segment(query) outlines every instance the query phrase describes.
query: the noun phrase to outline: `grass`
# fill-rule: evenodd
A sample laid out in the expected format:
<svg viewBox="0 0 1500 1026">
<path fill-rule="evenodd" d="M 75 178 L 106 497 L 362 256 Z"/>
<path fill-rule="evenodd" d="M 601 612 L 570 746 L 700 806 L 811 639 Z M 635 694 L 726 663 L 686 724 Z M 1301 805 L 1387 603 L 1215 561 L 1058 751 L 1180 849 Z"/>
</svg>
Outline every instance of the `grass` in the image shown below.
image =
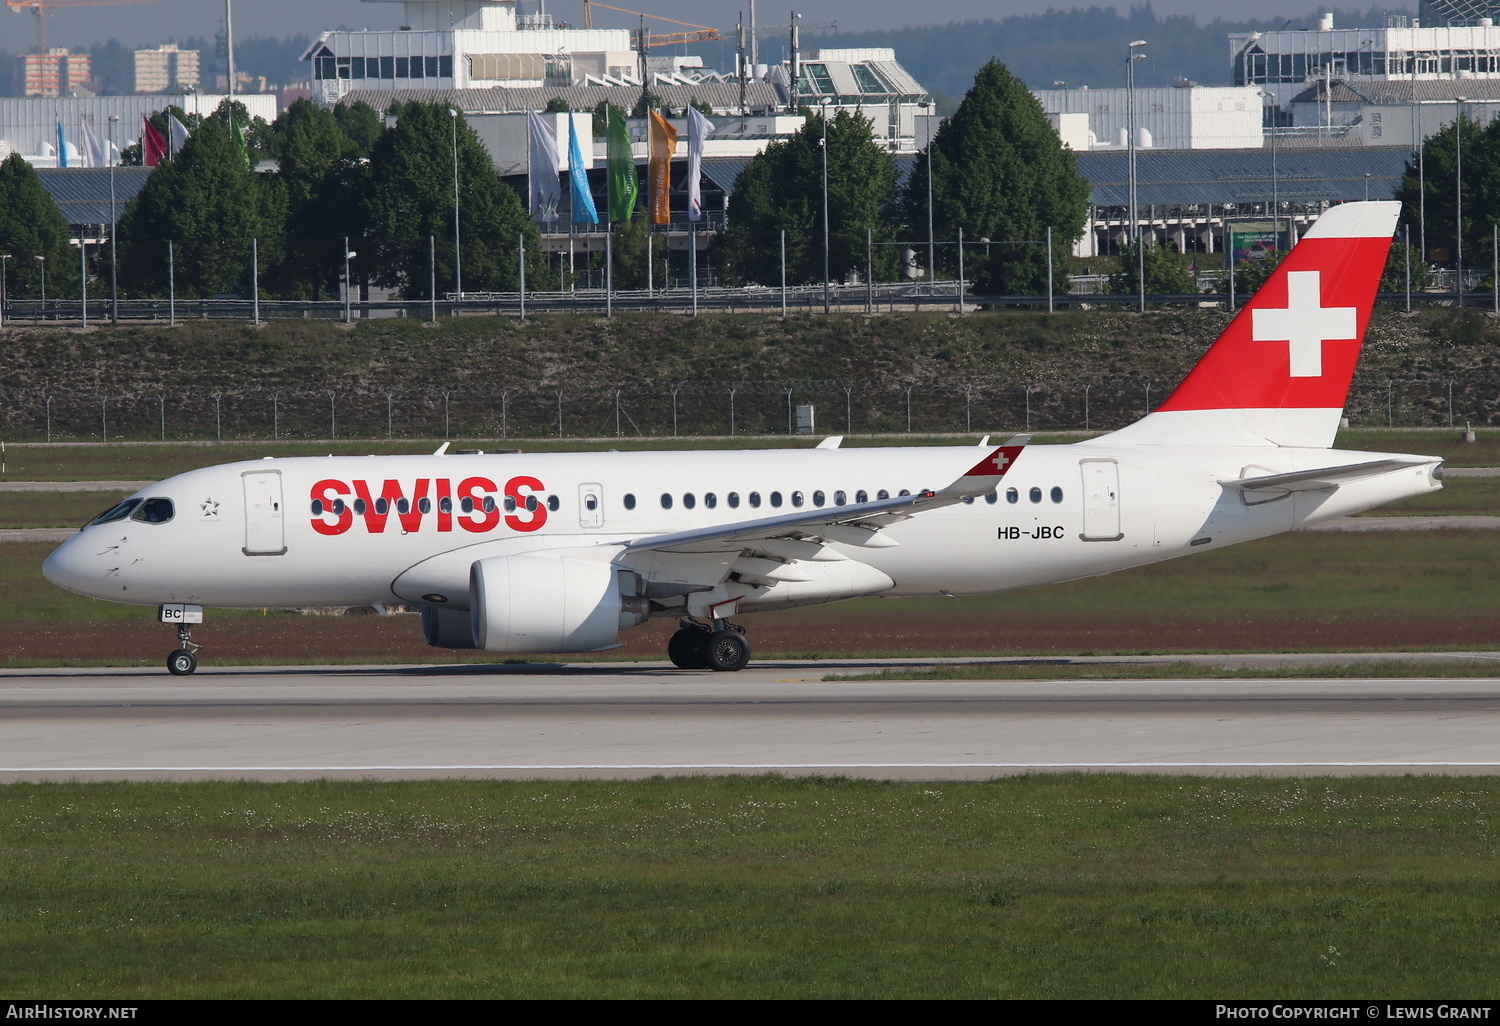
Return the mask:
<svg viewBox="0 0 1500 1026">
<path fill-rule="evenodd" d="M 864 674 L 827 674 L 821 679 L 826 682 L 855 681 L 974 680 L 985 681 L 1022 680 L 1257 679 L 1366 679 L 1493 678 L 1500 674 L 1500 662 L 1488 660 L 1402 661 L 1356 661 L 1334 665 L 1310 664 L 1268 667 L 1207 666 L 1187 662 L 1139 664 L 1070 664 L 1057 660 L 1041 660 L 1033 662 L 994 662 L 902 667 Z"/>
<path fill-rule="evenodd" d="M 12 1000 L 59 998 L 905 997 L 910 998 L 1494 998 L 1500 938 L 1493 865 L 1500 796 L 1492 779 L 1402 778 L 1221 779 L 1108 775 L 1054 775 L 936 784 L 763 777 L 560 782 L 60 784 L 0 787 L 0 989 Z"/>
</svg>

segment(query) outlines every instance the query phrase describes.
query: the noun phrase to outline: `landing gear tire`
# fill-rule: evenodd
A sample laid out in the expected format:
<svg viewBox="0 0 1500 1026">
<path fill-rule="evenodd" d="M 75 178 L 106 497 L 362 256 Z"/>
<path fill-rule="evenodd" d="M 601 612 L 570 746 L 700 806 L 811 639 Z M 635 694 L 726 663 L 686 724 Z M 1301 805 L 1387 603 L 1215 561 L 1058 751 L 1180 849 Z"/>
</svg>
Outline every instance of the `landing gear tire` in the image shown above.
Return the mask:
<svg viewBox="0 0 1500 1026">
<path fill-rule="evenodd" d="M 180 649 L 175 651 L 168 657 L 166 665 L 171 675 L 182 676 L 194 674 L 197 667 L 197 659 L 193 653 L 185 649 Z"/>
<path fill-rule="evenodd" d="M 677 667 L 683 669 L 701 669 L 708 668 L 708 647 L 710 636 L 708 632 L 699 628 L 680 628 L 669 640 L 667 651 L 670 661 Z"/>
<path fill-rule="evenodd" d="M 732 629 L 721 629 L 714 632 L 707 637 L 705 660 L 707 667 L 716 671 L 729 672 L 741 670 L 748 664 L 751 655 L 749 643 L 741 633 Z"/>
</svg>

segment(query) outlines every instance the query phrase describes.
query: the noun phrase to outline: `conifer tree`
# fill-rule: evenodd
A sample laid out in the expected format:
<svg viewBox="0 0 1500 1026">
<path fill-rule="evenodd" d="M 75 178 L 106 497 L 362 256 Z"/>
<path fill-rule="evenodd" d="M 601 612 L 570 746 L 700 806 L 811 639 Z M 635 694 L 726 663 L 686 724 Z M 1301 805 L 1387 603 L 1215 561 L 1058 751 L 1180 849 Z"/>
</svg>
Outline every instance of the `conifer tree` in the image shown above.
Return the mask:
<svg viewBox="0 0 1500 1026">
<path fill-rule="evenodd" d="M 804 108 L 805 125 L 790 139 L 772 144 L 748 163 L 736 182 L 728 226 L 718 251 L 727 274 L 736 279 L 771 285 L 780 281 L 780 231 L 786 231 L 787 281 L 794 284 L 821 282 L 823 271 L 823 119 Z M 889 215 L 895 195 L 895 167 L 891 156 L 873 140 L 870 119 L 842 110 L 827 123 L 828 156 L 829 266 L 831 279 L 836 282 L 865 271 L 867 228 L 876 244 L 892 239 Z M 892 246 L 874 246 L 875 278 L 884 280 L 895 276 L 898 257 Z"/>
<path fill-rule="evenodd" d="M 150 297 L 166 296 L 168 288 L 167 241 L 174 242 L 176 292 L 181 297 L 209 298 L 220 293 L 250 294 L 252 238 L 258 240 L 262 272 L 278 262 L 285 219 L 285 195 L 249 168 L 231 132 L 227 116 L 207 118 L 190 137 L 177 158 L 158 165 L 121 219 L 119 235 L 120 287 L 129 294 Z"/>
<path fill-rule="evenodd" d="M 965 252 L 965 274 L 974 280 L 977 292 L 997 294 L 1034 294 L 1045 290 L 1047 257 L 1041 242 L 1051 226 L 1054 265 L 1059 267 L 1083 232 L 1089 201 L 1089 185 L 1077 170 L 1076 158 L 1062 144 L 1033 94 L 997 60 L 991 60 L 979 72 L 956 112 L 943 123 L 926 151 L 919 155 L 902 200 L 908 239 L 925 243 L 927 237 L 929 164 L 931 171 L 932 219 L 936 240 L 952 242 L 962 227 L 966 241 L 992 240 L 987 257 L 977 248 Z M 939 274 L 957 272 L 954 245 L 938 246 Z"/>
<path fill-rule="evenodd" d="M 373 255 L 373 279 L 409 298 L 429 297 L 429 236 L 435 236 L 437 290 L 452 291 L 455 282 L 453 236 L 454 190 L 453 119 L 446 105 L 411 102 L 397 109 L 397 125 L 381 134 L 370 159 L 366 214 L 368 243 Z M 459 114 L 457 136 L 462 285 L 464 292 L 513 291 L 518 287 L 517 241 L 525 235 L 527 289 L 556 288 L 556 276 L 542 253 L 538 228 L 528 217 L 516 192 L 501 180 L 477 135 Z"/>
<path fill-rule="evenodd" d="M 6 294 L 9 299 L 39 298 L 43 270 L 37 256 L 45 256 L 48 302 L 53 298 L 78 296 L 79 273 L 77 251 L 69 243 L 69 227 L 55 202 L 46 191 L 34 169 L 18 154 L 13 153 L 0 164 L 0 252 L 10 254 L 6 274 Z"/>
</svg>

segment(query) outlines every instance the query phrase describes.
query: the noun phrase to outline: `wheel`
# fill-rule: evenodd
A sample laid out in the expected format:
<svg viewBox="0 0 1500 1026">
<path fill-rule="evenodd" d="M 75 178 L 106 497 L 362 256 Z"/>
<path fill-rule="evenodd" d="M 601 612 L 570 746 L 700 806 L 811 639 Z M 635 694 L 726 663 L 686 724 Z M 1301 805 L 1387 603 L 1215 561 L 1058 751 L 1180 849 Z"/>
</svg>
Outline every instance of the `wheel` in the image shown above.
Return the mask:
<svg viewBox="0 0 1500 1026">
<path fill-rule="evenodd" d="M 738 671 L 747 665 L 750 658 L 750 646 L 744 636 L 734 630 L 719 630 L 709 636 L 706 648 L 706 665 L 716 671 Z"/>
<path fill-rule="evenodd" d="M 672 663 L 680 669 L 702 669 L 707 667 L 707 644 L 710 636 L 707 631 L 691 628 L 682 628 L 673 634 L 668 643 L 667 654 Z"/>
<path fill-rule="evenodd" d="M 198 663 L 194 654 L 184 649 L 175 650 L 169 657 L 166 664 L 170 673 L 174 675 L 191 675 L 196 669 Z"/>
</svg>

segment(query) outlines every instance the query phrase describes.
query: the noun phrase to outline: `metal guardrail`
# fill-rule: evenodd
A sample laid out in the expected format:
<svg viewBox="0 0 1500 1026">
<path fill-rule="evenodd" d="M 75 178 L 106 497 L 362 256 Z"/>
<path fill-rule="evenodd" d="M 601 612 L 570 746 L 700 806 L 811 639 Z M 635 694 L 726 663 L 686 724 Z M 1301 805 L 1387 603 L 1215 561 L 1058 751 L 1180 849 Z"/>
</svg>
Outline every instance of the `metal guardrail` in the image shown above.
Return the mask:
<svg viewBox="0 0 1500 1026">
<path fill-rule="evenodd" d="M 932 286 L 840 285 L 828 289 L 828 309 L 840 312 L 954 311 L 1001 307 L 1056 308 L 1135 307 L 1141 302 L 1139 294 L 1106 294 L 1004 295 L 964 293 L 961 303 L 954 286 L 937 283 Z M 120 300 L 118 307 L 120 321 L 153 322 L 223 320 L 251 321 L 258 310 L 260 320 L 285 319 L 345 320 L 345 303 L 331 301 L 217 299 L 169 302 L 166 300 Z M 695 306 L 689 289 L 617 291 L 607 297 L 602 289 L 571 292 L 527 292 L 524 313 L 688 312 Z M 435 316 L 521 316 L 523 302 L 517 292 L 444 297 L 436 302 L 398 300 L 352 302 L 347 309 L 351 321 L 408 316 L 426 321 Z M 825 302 L 823 286 L 802 286 L 782 291 L 776 288 L 700 288 L 695 304 L 700 311 L 778 313 L 784 302 L 788 313 L 821 313 Z M 40 300 L 10 299 L 4 305 L 4 326 L 84 323 L 79 301 L 48 299 L 44 305 Z M 1227 293 L 1210 292 L 1182 294 L 1146 294 L 1147 306 L 1227 305 Z M 1409 295 L 1412 305 L 1455 306 L 1459 298 L 1454 292 L 1413 292 Z M 110 302 L 89 300 L 86 320 L 92 325 L 110 322 Z M 1489 290 L 1464 293 L 1463 306 L 1479 309 L 1492 309 L 1495 297 Z M 1379 293 L 1377 301 L 1389 305 L 1405 306 L 1406 293 Z M 1245 296 L 1236 295 L 1236 307 L 1243 304 Z"/>
</svg>

